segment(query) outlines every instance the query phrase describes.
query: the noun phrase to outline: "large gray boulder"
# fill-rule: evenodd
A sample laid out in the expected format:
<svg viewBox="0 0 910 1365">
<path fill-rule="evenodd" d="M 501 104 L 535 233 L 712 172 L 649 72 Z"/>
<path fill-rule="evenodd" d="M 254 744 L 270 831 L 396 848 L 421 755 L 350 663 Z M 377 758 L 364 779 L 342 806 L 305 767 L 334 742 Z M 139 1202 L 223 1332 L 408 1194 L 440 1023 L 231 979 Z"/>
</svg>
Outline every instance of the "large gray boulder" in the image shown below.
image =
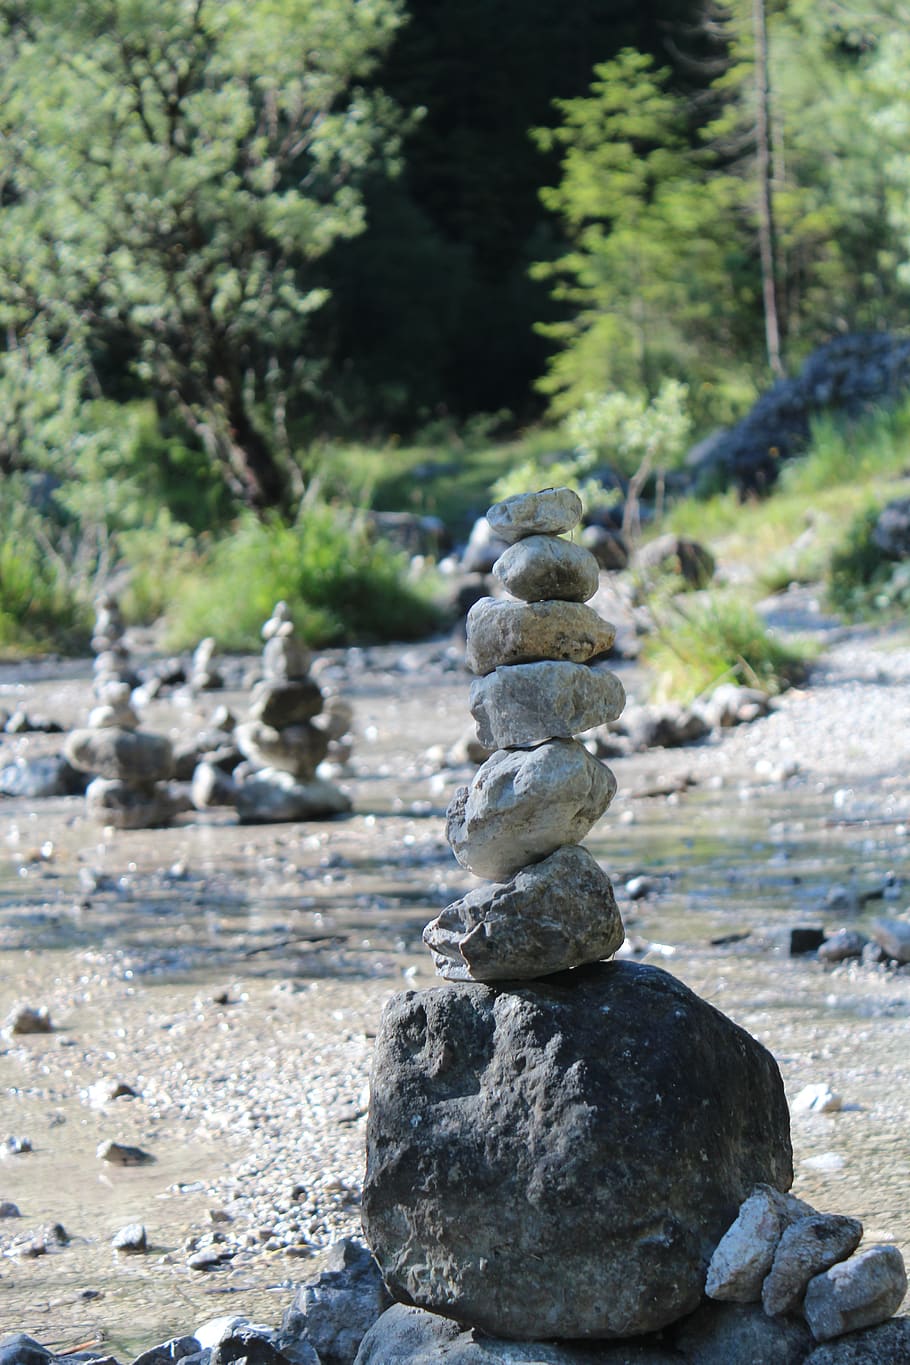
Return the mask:
<svg viewBox="0 0 910 1365">
<path fill-rule="evenodd" d="M 772 1057 L 757 1041 L 673 977 L 652 966 L 624 961 L 600 964 L 511 989 L 471 984 L 398 994 L 384 1010 L 375 1050 L 363 1207 L 364 1231 L 393 1296 L 495 1334 L 522 1339 L 622 1337 L 661 1329 L 699 1306 L 710 1256 L 750 1189 L 763 1182 L 785 1191 L 792 1181 L 789 1115 L 780 1074 Z"/>
<path fill-rule="evenodd" d="M 298 782 L 291 773 L 276 769 L 264 768 L 253 773 L 235 785 L 235 804 L 241 823 L 294 822 L 325 818 L 346 813 L 351 810 L 351 799 L 331 782 L 319 777 Z"/>
<path fill-rule="evenodd" d="M 525 868 L 506 884 L 494 883 L 481 886 L 449 906 L 425 928 L 423 937 L 434 958 L 438 974 L 451 980 L 493 981 L 530 979 L 610 957 L 624 941 L 624 928 L 609 878 L 586 848 L 567 844 L 541 862 Z"/>
<path fill-rule="evenodd" d="M 237 746 L 247 759 L 258 766 L 279 769 L 303 780 L 313 777 L 319 764 L 326 757 L 329 742 L 326 733 L 311 723 L 304 722 L 279 729 L 259 721 L 248 721 L 237 726 L 234 733 Z"/>
<path fill-rule="evenodd" d="M 446 837 L 459 863 L 479 876 L 504 881 L 529 864 L 543 859 L 563 845 L 579 843 L 608 807 L 617 787 L 613 772 L 575 740 L 559 738 L 530 749 L 498 750 L 478 769 L 470 786 L 457 789 L 447 809 Z"/>
<path fill-rule="evenodd" d="M 497 668 L 487 675 L 473 680 L 470 691 L 470 708 L 476 722 L 479 741 L 490 749 L 535 745 L 551 738 L 568 738 L 614 720 L 619 716 L 625 703 L 624 687 L 618 677 L 607 669 L 561 661 L 542 661 Z"/>
<path fill-rule="evenodd" d="M 615 628 L 584 603 L 554 601 L 527 603 L 484 597 L 474 604 L 467 616 L 466 664 L 474 674 L 484 675 L 501 665 L 521 664 L 543 659 L 554 659 L 582 663 L 608 652 L 615 640 Z"/>
</svg>

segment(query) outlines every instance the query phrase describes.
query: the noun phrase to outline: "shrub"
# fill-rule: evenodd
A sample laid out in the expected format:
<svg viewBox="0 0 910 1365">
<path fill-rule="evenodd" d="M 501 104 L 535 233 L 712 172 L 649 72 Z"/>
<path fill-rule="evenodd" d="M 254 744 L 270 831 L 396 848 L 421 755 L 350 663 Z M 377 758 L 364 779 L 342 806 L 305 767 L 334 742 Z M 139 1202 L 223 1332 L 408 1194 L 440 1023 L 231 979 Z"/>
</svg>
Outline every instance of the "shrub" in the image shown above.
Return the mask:
<svg viewBox="0 0 910 1365">
<path fill-rule="evenodd" d="M 711 691 L 722 682 L 732 681 L 758 688 L 773 695 L 804 678 L 809 658 L 809 652 L 784 645 L 769 633 L 755 610 L 735 599 L 712 595 L 697 602 L 681 603 L 675 600 L 657 612 L 658 622 L 656 633 L 646 641 L 642 657 L 655 673 L 653 691 L 657 700 L 675 699 L 686 702 Z"/>
<path fill-rule="evenodd" d="M 54 549 L 41 516 L 25 501 L 24 491 L 18 490 L 12 480 L 6 480 L 3 489 L 3 501 L 0 507 L 0 647 L 20 654 L 52 650 L 74 653 L 86 647 L 91 633 L 91 610 L 70 579 L 64 560 Z"/>
<path fill-rule="evenodd" d="M 434 629 L 441 622 L 441 612 L 432 597 L 432 581 L 414 582 L 407 577 L 407 558 L 371 536 L 364 521 L 350 512 L 314 500 L 306 503 L 293 526 L 274 519 L 263 523 L 248 515 L 240 520 L 231 534 L 215 541 L 193 572 L 176 580 L 174 598 L 166 619 L 166 635 L 170 648 L 187 647 L 206 635 L 214 636 L 222 649 L 248 650 L 260 647 L 260 630 L 278 599 L 287 601 L 299 636 L 314 646 L 355 642 L 420 638 Z"/>
<path fill-rule="evenodd" d="M 829 602 L 835 609 L 852 618 L 906 611 L 910 604 L 910 562 L 893 560 L 885 556 L 872 537 L 881 509 L 878 503 L 868 503 L 852 520 L 845 536 L 831 556 L 826 583 Z"/>
</svg>

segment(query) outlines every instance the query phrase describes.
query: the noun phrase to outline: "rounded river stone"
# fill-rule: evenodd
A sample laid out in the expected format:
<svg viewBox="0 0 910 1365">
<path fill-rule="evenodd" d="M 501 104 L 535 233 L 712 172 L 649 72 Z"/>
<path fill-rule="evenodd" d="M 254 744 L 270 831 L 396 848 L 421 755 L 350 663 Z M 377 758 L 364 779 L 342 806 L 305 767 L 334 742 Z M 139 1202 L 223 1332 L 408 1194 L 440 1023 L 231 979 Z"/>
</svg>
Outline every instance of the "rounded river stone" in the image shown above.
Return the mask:
<svg viewBox="0 0 910 1365">
<path fill-rule="evenodd" d="M 584 603 L 554 601 L 527 603 L 485 597 L 474 603 L 467 616 L 466 664 L 474 674 L 485 675 L 497 667 L 549 659 L 583 663 L 608 651 L 615 640 L 615 628 Z"/>
<path fill-rule="evenodd" d="M 610 671 L 562 661 L 543 661 L 495 668 L 491 673 L 473 680 L 470 691 L 470 708 L 476 722 L 478 740 L 489 749 L 518 747 L 540 743 L 551 738 L 568 738 L 616 719 L 625 706 L 625 691 L 619 678 Z"/>
<path fill-rule="evenodd" d="M 165 736 L 143 731 L 123 728 L 105 728 L 101 729 L 77 729 L 70 733 L 64 744 L 64 752 L 69 763 L 77 770 L 92 773 L 107 779 L 146 784 L 171 777 L 173 769 L 173 750 L 170 740 Z"/>
<path fill-rule="evenodd" d="M 666 972 L 645 964 L 622 961 L 598 964 L 510 989 L 470 983 L 399 994 L 385 1007 L 375 1047 L 363 1203 L 364 1232 L 394 1297 L 496 1335 L 521 1339 L 614 1338 L 657 1330 L 692 1312 L 701 1302 L 710 1255 L 756 1182 L 787 1190 L 793 1179 L 789 1116 L 782 1080 L 774 1058 L 750 1035 Z"/>
<path fill-rule="evenodd" d="M 450 905 L 424 929 L 423 939 L 432 952 L 438 974 L 452 980 L 497 981 L 534 978 L 610 957 L 624 942 L 624 928 L 609 878 L 586 848 L 567 844 L 542 861 L 522 869 L 509 883 L 487 883 Z"/>
<path fill-rule="evenodd" d="M 558 739 L 530 749 L 498 750 L 478 769 L 470 786 L 457 789 L 447 809 L 446 836 L 458 862 L 479 876 L 505 881 L 525 866 L 545 858 L 563 845 L 579 843 L 608 807 L 616 791 L 616 778 L 609 768 L 587 752 L 579 741 Z"/>
<path fill-rule="evenodd" d="M 499 538 L 509 544 L 533 534 L 558 534 L 570 531 L 580 522 L 584 507 L 577 493 L 566 487 L 551 488 L 535 492 L 515 495 L 493 505 L 486 513 L 487 523 Z"/>
<path fill-rule="evenodd" d="M 596 593 L 599 585 L 599 567 L 595 558 L 586 548 L 556 536 L 532 535 L 510 546 L 495 562 L 492 572 L 512 595 L 529 603 L 552 599 L 580 602 L 586 601 Z"/>
</svg>

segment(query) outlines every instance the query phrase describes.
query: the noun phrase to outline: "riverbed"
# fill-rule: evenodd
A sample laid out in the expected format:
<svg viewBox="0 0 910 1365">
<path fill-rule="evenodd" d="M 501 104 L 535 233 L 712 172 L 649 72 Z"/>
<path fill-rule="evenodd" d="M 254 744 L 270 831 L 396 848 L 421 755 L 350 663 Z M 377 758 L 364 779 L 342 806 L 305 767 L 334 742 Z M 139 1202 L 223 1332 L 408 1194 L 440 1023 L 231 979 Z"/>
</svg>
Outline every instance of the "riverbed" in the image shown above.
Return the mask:
<svg viewBox="0 0 910 1365">
<path fill-rule="evenodd" d="M 456 642 L 341 652 L 325 657 L 324 682 L 351 698 L 356 710 L 353 755 L 336 779 L 353 799 L 351 816 L 306 824 L 240 826 L 229 808 L 182 815 L 169 830 L 121 832 L 89 823 L 80 796 L 0 804 L 0 1020 L 19 1002 L 48 1008 L 53 1031 L 0 1039 L 0 1199 L 16 1202 L 22 1218 L 0 1221 L 0 1330 L 26 1330 L 58 1351 L 94 1340 L 125 1356 L 223 1313 L 242 1312 L 273 1326 L 332 1239 L 357 1232 L 372 1038 L 389 995 L 436 981 L 420 935 L 425 922 L 476 882 L 457 865 L 444 839 L 444 806 L 474 769 L 441 760 L 468 728 L 468 685 Z M 838 1111 L 794 1116 L 795 1192 L 821 1209 L 860 1216 L 869 1240 L 894 1241 L 910 1255 L 910 1103 L 906 1067 L 910 1041 L 910 971 L 853 963 L 832 968 L 790 953 L 790 930 L 803 926 L 868 928 L 877 915 L 906 916 L 910 893 L 906 856 L 910 813 L 910 645 L 903 634 L 859 634 L 831 642 L 813 680 L 769 717 L 687 749 L 613 759 L 619 794 L 586 842 L 613 877 L 627 929 L 627 950 L 672 972 L 758 1037 L 777 1057 L 790 1100 L 809 1084 L 826 1084 L 842 1098 Z M 0 670 L 0 701 L 74 725 L 90 706 L 90 663 L 44 663 Z M 143 710 L 142 728 L 183 736 L 203 728 L 217 705 L 244 711 L 245 691 L 237 687 L 212 693 L 160 695 Z M 59 1222 L 69 1240 L 32 1259 L 15 1254 L 23 1233 Z M 4 736 L 0 760 L 59 747 L 60 735 Z M 108 1139 L 142 1148 L 149 1161 L 115 1168 L 95 1154 Z M 148 1252 L 128 1255 L 112 1250 L 112 1235 L 134 1221 L 147 1227 Z M 105 1101 L 99 1082 L 121 1081 L 136 1093 Z M 632 695 L 643 686 L 634 664 L 616 665 Z M 12 1153 L 9 1138 L 25 1138 L 30 1150 Z"/>
</svg>

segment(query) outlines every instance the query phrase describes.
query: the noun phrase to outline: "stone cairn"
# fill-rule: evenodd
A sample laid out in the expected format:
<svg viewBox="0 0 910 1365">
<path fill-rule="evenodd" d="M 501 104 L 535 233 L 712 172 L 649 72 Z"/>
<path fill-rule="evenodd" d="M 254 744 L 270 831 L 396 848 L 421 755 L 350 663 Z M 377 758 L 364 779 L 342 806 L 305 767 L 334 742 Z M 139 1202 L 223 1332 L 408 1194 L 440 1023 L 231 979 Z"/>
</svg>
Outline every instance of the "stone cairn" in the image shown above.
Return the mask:
<svg viewBox="0 0 910 1365">
<path fill-rule="evenodd" d="M 327 754 L 334 731 L 329 715 L 323 724 L 324 696 L 318 684 L 310 674 L 310 653 L 295 635 L 287 604 L 279 601 L 263 628 L 262 676 L 252 690 L 247 722 L 237 725 L 233 736 L 247 763 L 234 771 L 236 805 L 241 822 L 256 823 L 311 820 L 344 813 L 351 809 L 350 798 L 330 781 L 316 774 Z"/>
<path fill-rule="evenodd" d="M 787 1194 L 793 1175 L 788 1109 L 778 1065 L 762 1045 L 667 972 L 632 960 L 606 961 L 625 937 L 609 879 L 580 841 L 609 806 L 616 781 L 574 735 L 618 715 L 625 699 L 619 681 L 595 661 L 611 647 L 613 629 L 585 604 L 595 591 L 598 574 L 590 553 L 562 537 L 580 522 L 581 501 L 564 487 L 507 499 L 486 514 L 495 533 L 510 544 L 493 569 L 511 597 L 480 600 L 468 614 L 467 661 L 476 675 L 470 699 L 480 738 L 495 751 L 448 806 L 446 833 L 458 862 L 489 882 L 445 909 L 423 933 L 440 974 L 453 984 L 397 994 L 384 1009 L 375 1048 L 363 1199 L 363 1229 L 395 1303 L 363 1340 L 357 1365 L 450 1358 L 457 1332 L 467 1359 L 488 1360 L 473 1330 L 507 1341 L 564 1342 L 562 1347 L 536 1345 L 525 1360 L 600 1360 L 573 1343 L 635 1338 L 623 1360 L 802 1361 L 818 1341 L 891 1316 L 907 1286 L 897 1249 L 872 1247 L 858 1273 L 864 1289 L 846 1283 L 859 1239 L 857 1220 L 821 1215 Z"/>
<path fill-rule="evenodd" d="M 133 676 L 124 639 L 124 627 L 116 599 L 108 592 L 98 597 L 92 644 L 94 650 L 93 687 L 96 703 L 89 715 L 86 727 L 72 731 L 64 744 L 65 757 L 75 770 L 95 775 L 85 791 L 88 816 L 104 824 L 125 829 L 161 827 L 170 823 L 178 811 L 178 801 L 166 782 L 173 774 L 173 749 L 167 736 L 142 731 L 132 703 Z"/>
</svg>

